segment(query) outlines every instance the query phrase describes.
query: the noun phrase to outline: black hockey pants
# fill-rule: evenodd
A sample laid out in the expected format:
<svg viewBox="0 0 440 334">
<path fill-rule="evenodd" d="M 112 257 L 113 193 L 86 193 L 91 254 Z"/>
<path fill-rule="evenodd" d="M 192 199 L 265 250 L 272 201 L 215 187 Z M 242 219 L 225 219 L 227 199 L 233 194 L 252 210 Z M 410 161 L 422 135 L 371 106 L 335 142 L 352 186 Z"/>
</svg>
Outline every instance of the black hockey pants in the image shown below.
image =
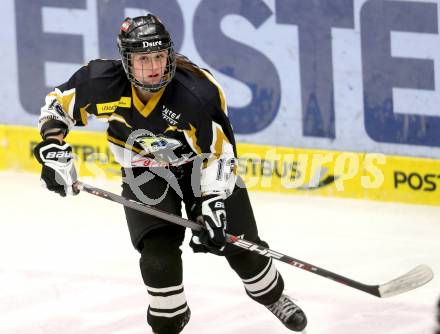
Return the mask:
<svg viewBox="0 0 440 334">
<path fill-rule="evenodd" d="M 182 263 L 180 247 L 184 239 L 185 228 L 168 223 L 162 220 L 125 207 L 126 216 L 133 245 L 141 252 L 140 266 L 143 279 L 148 291 L 150 302 L 148 310 L 147 319 L 156 334 L 175 334 L 180 332 L 189 320 L 190 312 L 186 300 L 182 278 Z M 228 245 L 223 253 L 232 269 L 236 272 L 241 279 L 247 294 L 256 302 L 266 305 L 273 303 L 280 297 L 284 287 L 284 282 L 271 259 Z M 256 224 L 246 189 L 236 187 L 233 193 L 226 201 L 226 209 L 229 233 L 237 235 L 243 235 L 245 239 L 265 245 L 259 238 Z M 139 187 L 143 194 L 153 199 L 162 198 L 154 206 L 171 213 L 180 215 L 182 200 L 173 189 L 169 188 L 164 180 L 156 178 Z M 183 182 L 182 188 L 184 196 L 183 200 L 187 209 L 194 204 L 194 198 Z M 129 186 L 123 184 L 123 195 L 136 200 L 140 200 Z"/>
</svg>

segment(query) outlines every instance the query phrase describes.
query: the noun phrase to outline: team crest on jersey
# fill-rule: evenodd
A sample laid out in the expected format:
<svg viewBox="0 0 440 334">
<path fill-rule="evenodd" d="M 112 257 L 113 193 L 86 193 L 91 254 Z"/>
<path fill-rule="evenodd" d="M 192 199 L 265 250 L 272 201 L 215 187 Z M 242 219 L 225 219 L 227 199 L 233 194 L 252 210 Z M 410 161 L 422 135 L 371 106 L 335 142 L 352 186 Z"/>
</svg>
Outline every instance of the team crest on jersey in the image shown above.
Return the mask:
<svg viewBox="0 0 440 334">
<path fill-rule="evenodd" d="M 179 140 L 171 138 L 160 136 L 144 136 L 142 137 L 138 137 L 136 140 L 142 147 L 147 154 L 155 153 L 161 151 L 172 151 L 183 145 Z"/>
<path fill-rule="evenodd" d="M 173 111 L 169 108 L 164 105 L 162 105 L 162 116 L 165 121 L 172 126 L 173 126 L 177 125 L 180 119 L 181 115 L 180 113 L 178 114 Z"/>
</svg>

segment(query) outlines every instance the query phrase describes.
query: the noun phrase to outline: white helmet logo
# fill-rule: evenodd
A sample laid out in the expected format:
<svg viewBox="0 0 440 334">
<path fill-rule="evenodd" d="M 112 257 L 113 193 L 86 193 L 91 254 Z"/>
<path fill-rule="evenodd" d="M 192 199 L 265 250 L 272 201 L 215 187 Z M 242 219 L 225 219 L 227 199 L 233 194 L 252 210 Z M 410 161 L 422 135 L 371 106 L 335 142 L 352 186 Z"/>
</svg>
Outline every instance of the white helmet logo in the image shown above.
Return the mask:
<svg viewBox="0 0 440 334">
<path fill-rule="evenodd" d="M 155 41 L 151 42 L 145 41 L 143 43 L 143 47 L 145 48 L 158 46 L 162 45 L 162 41 Z"/>
</svg>

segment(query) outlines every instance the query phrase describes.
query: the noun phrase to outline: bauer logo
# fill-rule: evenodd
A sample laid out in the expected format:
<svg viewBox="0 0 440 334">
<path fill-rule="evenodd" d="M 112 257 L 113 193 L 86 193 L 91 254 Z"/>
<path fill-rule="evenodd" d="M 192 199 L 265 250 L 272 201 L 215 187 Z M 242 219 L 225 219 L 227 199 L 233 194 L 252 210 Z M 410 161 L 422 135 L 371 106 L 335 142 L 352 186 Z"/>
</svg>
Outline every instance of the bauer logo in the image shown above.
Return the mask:
<svg viewBox="0 0 440 334">
<path fill-rule="evenodd" d="M 216 208 L 224 208 L 224 203 L 219 201 L 220 202 L 216 202 L 214 206 Z"/>
<path fill-rule="evenodd" d="M 66 158 L 70 158 L 72 157 L 71 152 L 67 151 L 60 151 L 56 152 L 52 151 L 53 152 L 48 152 L 47 156 L 45 157 L 48 159 L 53 159 Z"/>
<path fill-rule="evenodd" d="M 155 41 L 151 42 L 145 41 L 143 43 L 143 47 L 146 48 L 151 47 L 160 46 L 162 45 L 162 41 Z"/>
</svg>

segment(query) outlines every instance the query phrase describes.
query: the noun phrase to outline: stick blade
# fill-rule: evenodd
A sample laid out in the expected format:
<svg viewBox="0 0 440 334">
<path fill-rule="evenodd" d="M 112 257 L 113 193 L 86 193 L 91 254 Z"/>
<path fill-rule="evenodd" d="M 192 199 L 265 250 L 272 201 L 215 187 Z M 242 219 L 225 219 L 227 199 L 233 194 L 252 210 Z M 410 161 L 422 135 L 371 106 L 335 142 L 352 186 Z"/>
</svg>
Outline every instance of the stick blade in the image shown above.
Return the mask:
<svg viewBox="0 0 440 334">
<path fill-rule="evenodd" d="M 429 266 L 425 265 L 420 265 L 403 275 L 391 281 L 381 285 L 378 287 L 380 296 L 381 297 L 385 298 L 400 294 L 417 288 L 427 283 L 432 280 L 434 276 L 433 272 Z"/>
</svg>

